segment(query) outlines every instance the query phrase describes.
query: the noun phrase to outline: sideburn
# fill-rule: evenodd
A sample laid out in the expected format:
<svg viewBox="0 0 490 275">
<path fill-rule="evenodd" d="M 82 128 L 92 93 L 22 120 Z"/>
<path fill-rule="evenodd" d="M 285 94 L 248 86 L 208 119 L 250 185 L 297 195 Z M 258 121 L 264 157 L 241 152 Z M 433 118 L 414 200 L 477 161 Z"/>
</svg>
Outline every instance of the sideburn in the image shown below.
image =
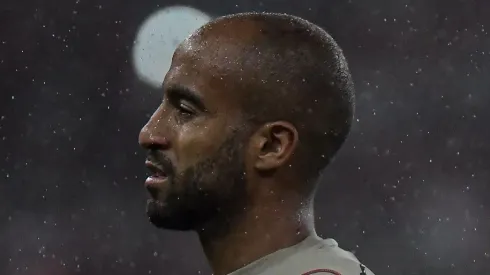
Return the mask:
<svg viewBox="0 0 490 275">
<path fill-rule="evenodd" d="M 180 179 L 193 185 L 187 189 L 195 194 L 188 194 L 189 198 L 194 198 L 189 210 L 195 214 L 195 229 L 201 233 L 205 231 L 214 235 L 226 234 L 235 217 L 239 216 L 247 202 L 245 170 L 244 155 L 246 148 L 246 143 L 250 135 L 249 128 L 247 126 L 239 128 L 235 128 L 229 133 L 229 137 L 225 140 L 217 151 L 215 155 L 199 163 L 191 169 L 185 172 Z"/>
</svg>

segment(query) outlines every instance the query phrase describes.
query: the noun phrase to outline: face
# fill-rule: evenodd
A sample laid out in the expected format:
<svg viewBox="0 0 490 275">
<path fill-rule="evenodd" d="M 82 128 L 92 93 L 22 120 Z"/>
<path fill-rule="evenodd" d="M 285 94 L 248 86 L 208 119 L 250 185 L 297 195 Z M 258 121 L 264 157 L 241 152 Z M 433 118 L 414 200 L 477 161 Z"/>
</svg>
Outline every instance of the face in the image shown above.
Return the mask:
<svg viewBox="0 0 490 275">
<path fill-rule="evenodd" d="M 232 87 L 214 70 L 192 50 L 182 46 L 175 55 L 170 69 L 163 84 L 163 101 L 140 133 L 139 142 L 148 152 L 146 163 L 151 173 L 145 184 L 150 196 L 147 206 L 147 213 L 150 220 L 156 227 L 178 230 L 195 230 L 204 224 L 223 215 L 231 214 L 246 197 L 244 151 L 248 136 L 247 129 L 241 121 L 240 112 L 236 96 L 228 92 Z"/>
</svg>

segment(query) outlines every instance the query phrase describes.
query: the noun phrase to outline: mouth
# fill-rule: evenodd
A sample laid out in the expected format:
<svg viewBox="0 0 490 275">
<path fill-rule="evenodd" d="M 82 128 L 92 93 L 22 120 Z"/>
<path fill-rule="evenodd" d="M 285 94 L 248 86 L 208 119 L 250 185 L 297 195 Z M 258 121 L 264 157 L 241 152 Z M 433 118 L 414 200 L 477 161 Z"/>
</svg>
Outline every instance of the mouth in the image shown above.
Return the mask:
<svg viewBox="0 0 490 275">
<path fill-rule="evenodd" d="M 156 164 L 155 163 L 148 160 L 145 163 L 145 165 L 149 170 L 152 174 L 152 176 L 157 177 L 167 177 L 167 175 L 164 170 L 160 165 Z"/>
<path fill-rule="evenodd" d="M 167 181 L 168 177 L 167 173 L 166 173 L 162 167 L 155 163 L 147 160 L 145 163 L 145 165 L 149 170 L 151 174 L 150 175 L 146 180 L 145 183 L 146 187 L 150 187 L 161 184 Z"/>
</svg>

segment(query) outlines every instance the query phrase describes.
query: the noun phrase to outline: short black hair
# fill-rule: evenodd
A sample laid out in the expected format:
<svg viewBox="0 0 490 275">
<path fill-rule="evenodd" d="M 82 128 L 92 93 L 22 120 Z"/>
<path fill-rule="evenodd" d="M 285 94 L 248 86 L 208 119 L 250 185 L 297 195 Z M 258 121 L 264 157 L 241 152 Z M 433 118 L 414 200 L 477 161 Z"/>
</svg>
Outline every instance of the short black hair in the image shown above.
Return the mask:
<svg viewBox="0 0 490 275">
<path fill-rule="evenodd" d="M 254 77 L 249 87 L 252 91 L 244 97 L 243 110 L 247 117 L 256 125 L 279 120 L 284 120 L 293 124 L 298 130 L 300 141 L 293 164 L 306 180 L 315 180 L 336 154 L 346 139 L 350 130 L 354 112 L 355 96 L 353 81 L 343 51 L 332 37 L 324 29 L 302 18 L 286 14 L 253 12 L 228 15 L 218 18 L 205 28 L 213 27 L 210 25 L 242 22 L 252 24 L 257 30 L 251 45 L 238 47 L 243 48 L 243 64 L 248 64 L 245 69 L 252 69 Z"/>
</svg>

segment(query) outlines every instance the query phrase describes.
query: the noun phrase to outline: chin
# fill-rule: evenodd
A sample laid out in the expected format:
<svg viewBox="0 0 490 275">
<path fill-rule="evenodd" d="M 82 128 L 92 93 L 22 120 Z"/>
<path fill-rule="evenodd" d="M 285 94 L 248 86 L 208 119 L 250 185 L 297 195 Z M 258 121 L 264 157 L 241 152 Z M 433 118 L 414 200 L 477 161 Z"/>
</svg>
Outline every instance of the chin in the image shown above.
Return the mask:
<svg viewBox="0 0 490 275">
<path fill-rule="evenodd" d="M 147 203 L 147 215 L 151 223 L 158 228 L 170 230 L 181 231 L 191 231 L 197 229 L 196 225 L 193 221 L 192 215 L 189 215 L 189 213 L 179 213 L 179 211 L 172 211 L 171 207 L 163 202 L 150 199 Z"/>
</svg>

